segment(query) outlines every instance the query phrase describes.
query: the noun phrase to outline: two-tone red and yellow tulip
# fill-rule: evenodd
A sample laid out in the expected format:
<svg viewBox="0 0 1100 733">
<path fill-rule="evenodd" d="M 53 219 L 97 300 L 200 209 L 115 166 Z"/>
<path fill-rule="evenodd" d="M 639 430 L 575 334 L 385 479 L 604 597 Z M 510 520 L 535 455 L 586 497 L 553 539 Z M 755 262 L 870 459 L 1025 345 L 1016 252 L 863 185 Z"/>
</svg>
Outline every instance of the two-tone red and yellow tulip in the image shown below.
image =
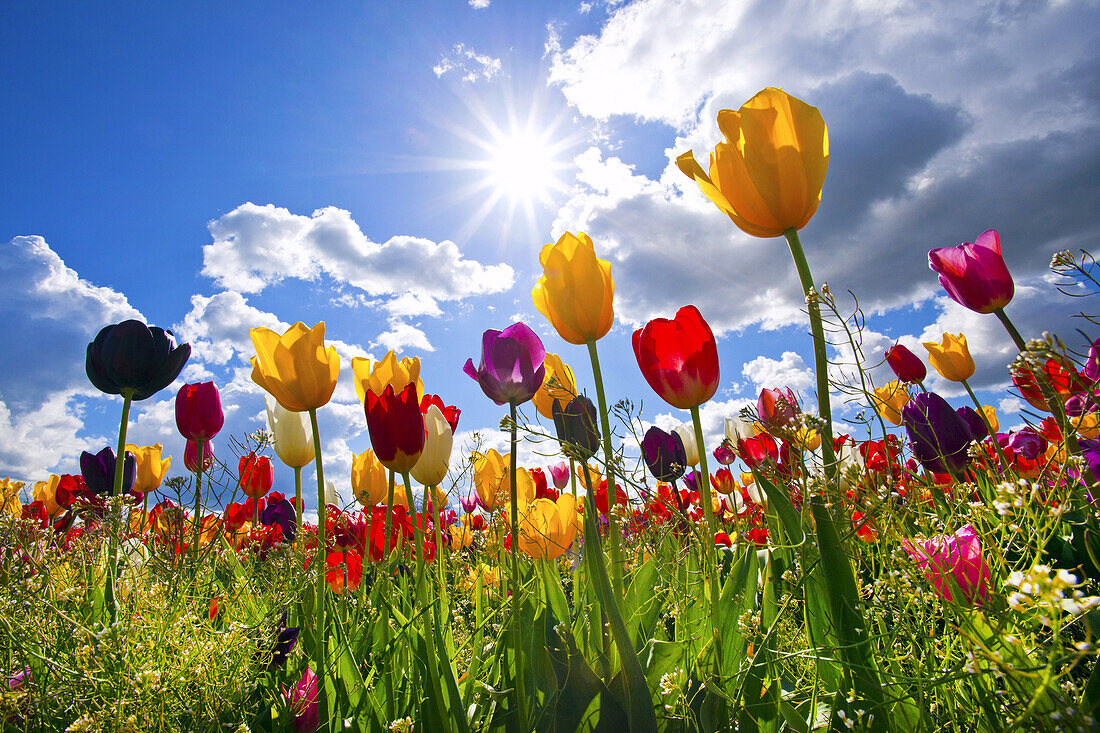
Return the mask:
<svg viewBox="0 0 1100 733">
<path fill-rule="evenodd" d="M 986 314 L 1003 309 L 1011 300 L 1014 294 L 1014 282 L 1008 270 L 1001 252 L 999 236 L 995 230 L 987 230 L 978 236 L 974 243 L 964 243 L 958 246 L 933 249 L 928 254 L 929 268 L 938 273 L 940 283 L 951 298 L 968 309 Z"/>
<path fill-rule="evenodd" d="M 702 192 L 744 232 L 755 237 L 780 237 L 789 229 L 800 230 L 810 221 L 818 207 L 829 160 L 829 149 L 827 128 L 818 109 L 778 89 L 770 87 L 759 92 L 737 110 L 722 109 L 718 114 L 717 122 L 725 140 L 717 144 L 710 156 L 709 174 L 703 170 L 690 150 L 682 154 L 675 161 L 682 172 L 697 183 Z"/>
<path fill-rule="evenodd" d="M 400 395 L 408 384 L 415 384 L 418 401 L 424 397 L 425 391 L 423 382 L 420 376 L 421 363 L 419 357 L 403 357 L 398 359 L 394 351 L 390 350 L 372 369 L 370 360 L 363 357 L 354 357 L 351 362 L 354 376 L 354 384 L 357 395 L 361 403 L 366 404 L 366 392 L 372 392 L 377 396 L 381 396 L 387 386 L 392 387 L 394 394 Z"/>
<path fill-rule="evenodd" d="M 638 364 L 648 383 L 660 397 L 673 406 L 682 409 L 697 407 L 710 399 L 716 392 L 719 381 L 719 367 L 716 343 L 712 331 L 695 306 L 689 305 L 679 309 L 674 319 L 656 318 L 634 332 L 633 345 Z"/>
<path fill-rule="evenodd" d="M 543 273 L 531 293 L 535 306 L 551 323 L 563 339 L 578 346 L 602 338 L 610 329 L 614 320 L 613 304 L 614 285 L 609 262 L 596 257 L 592 241 L 585 233 L 573 234 L 566 231 L 556 243 L 545 245 L 539 255 Z"/>
<path fill-rule="evenodd" d="M 420 410 L 416 384 L 409 382 L 397 396 L 392 386 L 388 384 L 380 396 L 371 391 L 367 391 L 365 409 L 369 436 L 377 458 L 387 468 L 398 473 L 407 473 L 415 466 L 423 451 L 425 443 L 425 427 L 424 418 Z"/>
<path fill-rule="evenodd" d="M 251 358 L 252 380 L 275 398 L 285 408 L 296 413 L 318 408 L 328 403 L 335 388 L 339 374 L 340 358 L 333 346 L 324 346 L 325 324 L 322 320 L 311 329 L 298 321 L 281 335 L 269 329 L 261 327 L 252 329 L 250 335 L 257 355 Z"/>
</svg>

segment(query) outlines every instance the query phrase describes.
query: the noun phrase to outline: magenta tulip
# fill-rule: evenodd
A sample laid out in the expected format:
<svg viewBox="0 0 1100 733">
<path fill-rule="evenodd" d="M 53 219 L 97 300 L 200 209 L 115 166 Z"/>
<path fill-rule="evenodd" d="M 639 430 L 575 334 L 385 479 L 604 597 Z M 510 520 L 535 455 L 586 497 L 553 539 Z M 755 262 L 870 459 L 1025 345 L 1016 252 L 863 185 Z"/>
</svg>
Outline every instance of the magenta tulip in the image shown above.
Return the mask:
<svg viewBox="0 0 1100 733">
<path fill-rule="evenodd" d="M 219 391 L 212 381 L 193 384 L 187 384 L 180 388 L 175 401 L 175 412 L 177 428 L 183 437 L 190 441 L 208 441 L 218 433 L 224 424 L 224 415 L 221 404 Z"/>
<path fill-rule="evenodd" d="M 928 254 L 930 268 L 938 273 L 940 282 L 950 297 L 961 305 L 979 313 L 992 313 L 1004 308 L 1011 300 L 1014 294 L 1014 283 L 1002 256 L 998 232 L 994 230 L 987 230 L 977 237 L 975 243 L 964 243 L 958 246 L 933 249 Z"/>
</svg>

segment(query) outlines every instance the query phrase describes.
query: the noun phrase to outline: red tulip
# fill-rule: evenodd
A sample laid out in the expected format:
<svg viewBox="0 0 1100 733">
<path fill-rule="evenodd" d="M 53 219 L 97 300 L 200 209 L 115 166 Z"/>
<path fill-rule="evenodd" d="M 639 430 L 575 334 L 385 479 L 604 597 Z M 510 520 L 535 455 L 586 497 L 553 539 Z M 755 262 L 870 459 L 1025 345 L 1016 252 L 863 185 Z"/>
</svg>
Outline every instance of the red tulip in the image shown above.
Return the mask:
<svg viewBox="0 0 1100 733">
<path fill-rule="evenodd" d="M 273 468 L 270 458 L 266 456 L 258 457 L 255 452 L 251 452 L 247 455 L 239 457 L 239 465 L 240 487 L 247 496 L 257 499 L 266 495 L 273 485 Z"/>
<path fill-rule="evenodd" d="M 784 427 L 799 414 L 800 408 L 796 398 L 789 388 L 784 392 L 776 388 L 763 388 L 759 394 L 757 406 L 758 414 L 762 423 L 769 429 Z"/>
<path fill-rule="evenodd" d="M 198 450 L 197 443 L 193 440 L 188 439 L 186 445 L 184 455 L 184 464 L 186 469 L 193 473 L 198 471 Z M 213 464 L 214 457 L 212 444 L 208 441 L 203 444 L 203 464 L 202 469 L 205 473 Z"/>
<path fill-rule="evenodd" d="M 715 394 L 719 381 L 719 369 L 717 349 L 712 331 L 695 306 L 689 305 L 680 309 L 673 320 L 659 318 L 650 321 L 645 327 L 634 332 L 633 345 L 638 364 L 650 387 L 668 403 L 680 409 L 689 409 L 703 404 Z"/>
<path fill-rule="evenodd" d="M 900 381 L 908 383 L 918 383 L 923 381 L 928 373 L 924 362 L 906 347 L 900 344 L 896 344 L 885 352 L 885 358 L 889 366 Z"/>
<path fill-rule="evenodd" d="M 224 424 L 224 416 L 218 390 L 212 381 L 194 384 L 187 384 L 180 388 L 175 401 L 175 412 L 177 428 L 182 436 L 189 440 L 200 441 L 208 441 L 218 433 Z"/>
<path fill-rule="evenodd" d="M 773 437 L 766 433 L 762 433 L 751 438 L 738 442 L 737 451 L 741 458 L 750 468 L 754 468 L 766 460 L 776 463 L 779 459 L 779 448 Z"/>
<path fill-rule="evenodd" d="M 386 468 L 399 473 L 407 473 L 415 466 L 423 450 L 426 438 L 424 418 L 417 401 L 416 385 L 410 382 L 399 396 L 395 395 L 392 386 L 388 384 L 381 397 L 368 390 L 365 409 L 370 439 L 377 458 Z"/>
</svg>

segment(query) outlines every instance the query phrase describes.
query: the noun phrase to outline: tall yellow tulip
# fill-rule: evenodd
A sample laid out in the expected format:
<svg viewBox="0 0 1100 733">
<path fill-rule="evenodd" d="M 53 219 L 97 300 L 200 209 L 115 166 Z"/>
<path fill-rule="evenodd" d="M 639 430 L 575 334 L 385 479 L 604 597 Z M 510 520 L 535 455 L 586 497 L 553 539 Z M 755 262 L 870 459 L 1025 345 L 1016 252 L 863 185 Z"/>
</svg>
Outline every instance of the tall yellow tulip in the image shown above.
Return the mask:
<svg viewBox="0 0 1100 733">
<path fill-rule="evenodd" d="M 875 409 L 883 419 L 895 425 L 902 425 L 901 409 L 910 401 L 910 395 L 900 380 L 894 380 L 881 387 L 874 388 L 872 398 Z"/>
<path fill-rule="evenodd" d="M 63 508 L 57 501 L 56 494 L 60 481 L 60 476 L 52 473 L 46 481 L 39 481 L 34 484 L 32 495 L 32 500 L 43 502 L 48 516 L 52 517 L 61 512 Z"/>
<path fill-rule="evenodd" d="M 15 517 L 20 516 L 22 507 L 19 494 L 25 484 L 21 481 L 14 481 L 9 477 L 0 479 L 0 513 L 6 513 Z"/>
<path fill-rule="evenodd" d="M 995 408 L 989 405 L 984 405 L 981 410 L 984 414 L 991 430 L 994 434 L 999 431 L 999 421 L 995 411 Z"/>
<path fill-rule="evenodd" d="M 163 446 L 158 443 L 148 446 L 137 446 L 133 444 L 126 444 L 125 450 L 133 453 L 136 459 L 136 468 L 133 492 L 146 494 L 159 488 L 171 464 L 171 455 L 161 460 Z"/>
<path fill-rule="evenodd" d="M 544 360 L 545 375 L 542 385 L 531 399 L 539 413 L 548 419 L 553 420 L 552 406 L 555 400 L 561 401 L 563 408 L 577 393 L 574 375 L 572 369 L 561 360 L 560 356 L 546 352 Z"/>
<path fill-rule="evenodd" d="M 416 383 L 418 403 L 424 396 L 424 385 L 420 375 L 421 364 L 419 357 L 403 357 L 399 360 L 391 349 L 372 369 L 370 360 L 363 357 L 353 357 L 352 364 L 356 393 L 361 403 L 365 403 L 367 390 L 381 397 L 387 385 L 393 386 L 395 394 L 399 395 L 409 383 Z"/>
<path fill-rule="evenodd" d="M 318 408 L 328 403 L 335 388 L 339 372 L 340 358 L 334 347 L 324 345 L 325 325 L 323 321 L 308 329 L 302 322 L 295 323 L 282 335 L 263 327 L 252 329 L 250 333 L 257 355 L 251 359 L 252 369 L 251 378 L 288 410 L 302 412 Z"/>
<path fill-rule="evenodd" d="M 975 372 L 975 363 L 969 351 L 966 338 L 963 334 L 954 335 L 946 333 L 942 336 L 942 343 L 928 342 L 922 342 L 929 353 L 929 362 L 944 379 L 957 382 L 962 382 L 970 378 Z"/>
<path fill-rule="evenodd" d="M 776 88 L 769 87 L 759 92 L 736 111 L 725 109 L 718 112 L 717 123 L 726 141 L 718 143 L 710 156 L 709 177 L 695 159 L 691 150 L 681 154 L 675 162 L 684 174 L 696 181 L 702 192 L 742 230 L 753 236 L 766 238 L 780 236 L 790 229 L 800 230 L 809 222 L 818 208 L 829 159 L 829 149 L 827 128 L 818 109 Z"/>
<path fill-rule="evenodd" d="M 574 540 L 579 522 L 575 498 L 567 493 L 559 496 L 556 501 L 544 498 L 530 502 L 522 514 L 519 524 L 519 549 L 534 559 L 556 559 L 568 549 Z"/>
<path fill-rule="evenodd" d="M 371 448 L 354 457 L 351 470 L 351 485 L 356 499 L 364 506 L 369 507 L 384 502 L 388 494 L 388 478 L 386 469 L 377 458 Z"/>
<path fill-rule="evenodd" d="M 483 453 L 475 452 L 472 457 L 473 463 L 475 489 L 482 504 L 491 513 L 508 500 L 508 493 L 502 490 L 507 481 L 507 470 L 503 457 L 493 448 Z"/>
<path fill-rule="evenodd" d="M 574 234 L 565 232 L 555 244 L 546 244 L 540 253 L 540 262 L 544 271 L 531 292 L 535 306 L 551 323 L 563 339 L 578 346 L 602 338 L 611 328 L 614 318 L 613 305 L 614 285 L 609 262 L 596 257 L 592 240 L 584 233 Z"/>
</svg>

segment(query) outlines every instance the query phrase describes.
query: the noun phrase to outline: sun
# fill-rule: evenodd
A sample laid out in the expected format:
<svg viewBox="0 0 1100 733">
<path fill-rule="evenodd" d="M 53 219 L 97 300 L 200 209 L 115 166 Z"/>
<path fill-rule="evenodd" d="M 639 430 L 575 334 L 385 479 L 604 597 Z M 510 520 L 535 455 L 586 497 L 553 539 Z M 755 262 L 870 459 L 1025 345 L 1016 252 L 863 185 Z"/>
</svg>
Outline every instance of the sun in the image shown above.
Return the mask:
<svg viewBox="0 0 1100 733">
<path fill-rule="evenodd" d="M 556 158 L 555 142 L 544 135 L 530 129 L 515 129 L 499 135 L 489 141 L 487 148 L 488 156 L 484 164 L 488 183 L 494 193 L 518 202 L 526 203 L 536 201 L 548 203 L 551 192 L 565 188 L 558 174 L 567 166 Z"/>
</svg>

